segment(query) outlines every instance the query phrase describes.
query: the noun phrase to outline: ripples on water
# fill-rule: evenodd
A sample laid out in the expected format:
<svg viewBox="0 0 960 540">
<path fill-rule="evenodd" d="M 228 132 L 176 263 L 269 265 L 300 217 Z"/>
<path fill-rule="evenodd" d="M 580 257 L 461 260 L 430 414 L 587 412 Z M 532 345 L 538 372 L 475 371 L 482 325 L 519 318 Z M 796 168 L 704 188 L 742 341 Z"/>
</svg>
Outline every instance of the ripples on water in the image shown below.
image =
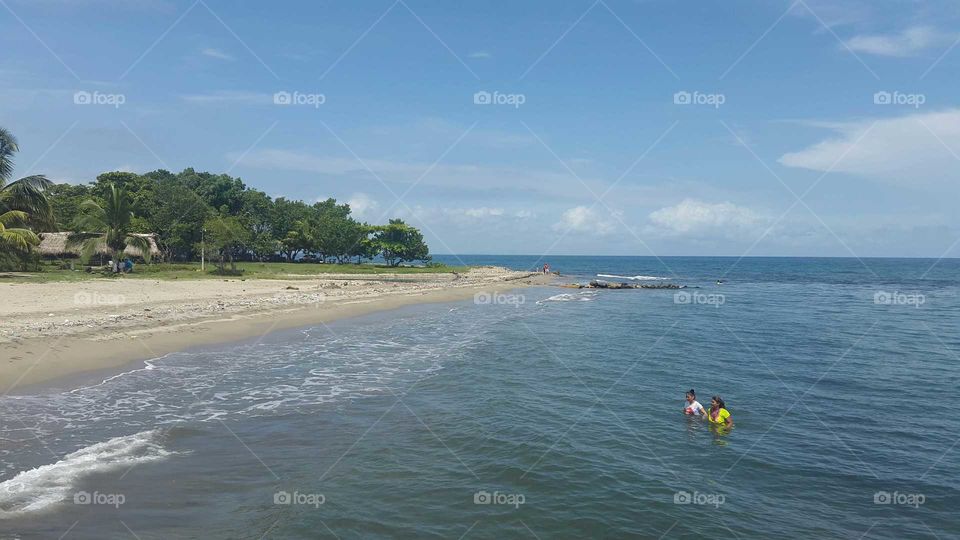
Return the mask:
<svg viewBox="0 0 960 540">
<path fill-rule="evenodd" d="M 873 279 L 845 266 L 818 280 L 804 272 L 802 281 L 732 280 L 717 288 L 711 272 L 688 268 L 686 282 L 704 294 L 724 294 L 723 305 L 677 305 L 672 291 L 573 291 L 530 289 L 521 305 L 423 306 L 334 325 L 275 334 L 257 342 L 168 356 L 101 383 L 61 394 L 7 397 L 1 400 L 0 529 L 56 538 L 77 521 L 69 537 L 127 537 L 126 525 L 142 537 L 393 537 L 492 537 L 535 535 L 542 537 L 862 537 L 953 537 L 960 533 L 954 507 L 958 497 L 960 423 L 948 404 L 958 383 L 956 317 L 960 303 L 956 283 L 939 274 L 933 282 L 895 277 L 901 266 Z M 713 392 L 724 395 L 737 426 L 721 435 L 679 414 L 683 391 L 694 386 L 705 404 Z M 894 287 L 927 295 L 921 307 L 874 304 L 875 291 Z M 122 507 L 72 504 L 76 492 L 123 493 Z M 658 277 L 656 266 L 592 268 L 582 274 Z M 323 494 L 323 505 L 274 504 L 274 493 Z M 876 493 L 925 496 L 918 506 L 873 504 Z M 477 491 L 505 501 L 523 497 L 523 505 L 474 504 Z M 838 275 L 861 280 L 859 285 L 837 285 Z M 685 492 L 700 504 L 676 504 Z M 769 272 L 788 276 L 792 270 L 777 266 Z"/>
</svg>

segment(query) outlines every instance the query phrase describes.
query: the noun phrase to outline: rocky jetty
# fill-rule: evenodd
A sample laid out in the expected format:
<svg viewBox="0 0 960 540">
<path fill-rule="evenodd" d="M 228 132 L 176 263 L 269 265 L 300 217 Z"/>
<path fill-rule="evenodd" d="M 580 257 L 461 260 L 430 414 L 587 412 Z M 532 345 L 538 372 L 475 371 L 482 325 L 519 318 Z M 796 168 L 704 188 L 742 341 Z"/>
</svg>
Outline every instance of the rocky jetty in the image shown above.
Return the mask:
<svg viewBox="0 0 960 540">
<path fill-rule="evenodd" d="M 679 289 L 686 288 L 686 286 L 667 283 L 635 284 L 616 282 L 610 282 L 595 280 L 585 284 L 581 284 L 577 283 L 560 285 L 566 288 L 585 289 Z"/>
</svg>

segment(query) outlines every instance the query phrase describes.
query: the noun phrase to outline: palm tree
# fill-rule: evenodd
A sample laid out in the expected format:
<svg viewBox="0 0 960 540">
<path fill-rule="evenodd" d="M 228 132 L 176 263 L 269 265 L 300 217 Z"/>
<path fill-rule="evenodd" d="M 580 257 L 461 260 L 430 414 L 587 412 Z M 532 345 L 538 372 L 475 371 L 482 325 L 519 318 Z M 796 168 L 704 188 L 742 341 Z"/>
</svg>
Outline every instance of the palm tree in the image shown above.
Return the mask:
<svg viewBox="0 0 960 540">
<path fill-rule="evenodd" d="M 126 192 L 110 183 L 110 190 L 103 205 L 89 198 L 80 205 L 80 213 L 74 223 L 75 232 L 68 237 L 68 245 L 81 245 L 81 260 L 86 261 L 100 248 L 105 246 L 110 256 L 116 261 L 119 254 L 128 246 L 139 250 L 148 263 L 151 256 L 151 244 L 146 237 L 136 235 L 131 231 L 133 215 Z"/>
<path fill-rule="evenodd" d="M 13 174 L 13 156 L 19 149 L 16 138 L 8 131 L 0 127 L 0 255 L 5 255 L 4 259 L 8 261 L 18 259 L 15 254 L 10 260 L 11 252 L 28 252 L 32 246 L 39 244 L 39 238 L 25 226 L 31 223 L 43 226 L 50 226 L 54 220 L 51 206 L 43 191 L 53 184 L 42 175 L 31 176 L 7 183 Z"/>
<path fill-rule="evenodd" d="M 12 225 L 27 221 L 28 217 L 25 212 L 14 210 L 10 210 L 0 214 L 0 246 L 5 245 L 10 246 L 19 251 L 27 251 L 30 247 L 39 243 L 39 239 L 33 232 L 26 228 L 10 227 Z"/>
<path fill-rule="evenodd" d="M 54 223 L 52 207 L 44 192 L 53 183 L 42 175 L 32 175 L 10 182 L 13 172 L 13 155 L 20 150 L 16 139 L 7 129 L 0 128 L 0 215 L 10 211 L 21 211 L 27 216 L 17 215 L 17 219 L 24 222 L 28 221 L 39 226 L 47 228 L 52 227 Z"/>
</svg>

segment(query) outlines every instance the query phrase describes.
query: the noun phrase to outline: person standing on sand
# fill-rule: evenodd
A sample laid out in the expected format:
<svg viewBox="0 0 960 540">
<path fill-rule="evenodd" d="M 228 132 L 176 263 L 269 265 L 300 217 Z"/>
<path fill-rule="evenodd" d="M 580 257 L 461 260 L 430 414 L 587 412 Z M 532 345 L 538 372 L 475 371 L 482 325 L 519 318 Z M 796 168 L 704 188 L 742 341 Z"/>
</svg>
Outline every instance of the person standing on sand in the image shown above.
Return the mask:
<svg viewBox="0 0 960 540">
<path fill-rule="evenodd" d="M 707 415 L 707 419 L 711 422 L 710 423 L 719 427 L 725 427 L 729 428 L 733 426 L 732 418 L 729 412 L 725 407 L 725 403 L 720 396 L 715 395 L 711 399 L 711 408 Z"/>
<path fill-rule="evenodd" d="M 699 417 L 705 416 L 706 412 L 702 406 L 696 399 L 695 389 L 690 389 L 685 396 L 687 404 L 684 407 L 684 414 L 689 415 Z"/>
</svg>

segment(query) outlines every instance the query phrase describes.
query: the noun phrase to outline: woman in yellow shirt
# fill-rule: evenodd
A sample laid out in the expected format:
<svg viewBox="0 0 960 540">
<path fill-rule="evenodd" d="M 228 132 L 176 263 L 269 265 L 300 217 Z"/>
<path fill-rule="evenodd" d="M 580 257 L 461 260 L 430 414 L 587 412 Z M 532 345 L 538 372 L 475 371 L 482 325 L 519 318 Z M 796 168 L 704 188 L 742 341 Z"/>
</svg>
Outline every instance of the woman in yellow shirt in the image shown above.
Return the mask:
<svg viewBox="0 0 960 540">
<path fill-rule="evenodd" d="M 725 403 L 720 396 L 713 396 L 711 399 L 711 404 L 710 409 L 707 415 L 707 418 L 711 424 L 728 428 L 733 426 L 733 422 L 730 413 L 725 407 Z"/>
</svg>

